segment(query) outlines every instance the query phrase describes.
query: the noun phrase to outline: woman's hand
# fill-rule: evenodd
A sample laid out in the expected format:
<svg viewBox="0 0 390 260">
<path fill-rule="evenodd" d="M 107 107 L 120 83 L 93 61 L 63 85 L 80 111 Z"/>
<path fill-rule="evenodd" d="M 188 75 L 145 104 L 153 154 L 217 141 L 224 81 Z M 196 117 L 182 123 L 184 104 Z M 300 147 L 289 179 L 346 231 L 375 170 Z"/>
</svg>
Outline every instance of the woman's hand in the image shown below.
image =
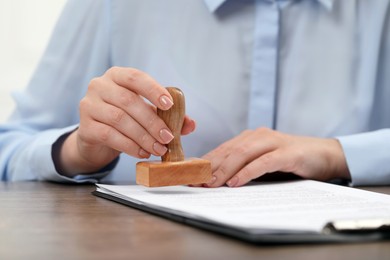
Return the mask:
<svg viewBox="0 0 390 260">
<path fill-rule="evenodd" d="M 338 140 L 334 139 L 315 138 L 290 135 L 264 128 L 260 128 L 256 130 L 249 130 L 245 131 L 236 137 L 224 143 L 203 157 L 212 162 L 213 180 L 205 186 L 212 187 L 218 187 L 226 184 L 231 187 L 241 186 L 254 179 L 271 172 L 290 172 L 307 179 L 311 179 L 324 181 L 336 178 L 350 179 L 350 176 L 342 148 Z"/>
<path fill-rule="evenodd" d="M 161 157 L 167 150 L 165 144 L 169 143 L 173 138 L 171 131 L 161 119 L 156 115 L 156 107 L 163 110 L 167 110 L 173 105 L 172 98 L 168 91 L 147 74 L 141 71 L 131 68 L 113 67 L 102 76 L 94 79 L 90 82 L 87 93 L 80 103 L 80 123 L 79 128 L 67 137 L 62 146 L 59 157 L 59 166 L 61 173 L 70 176 L 81 173 L 93 172 L 102 168 L 111 162 L 122 152 L 137 158 L 147 158 L 152 154 Z M 187 134 L 193 131 L 196 126 L 194 121 L 186 116 L 181 134 Z"/>
</svg>

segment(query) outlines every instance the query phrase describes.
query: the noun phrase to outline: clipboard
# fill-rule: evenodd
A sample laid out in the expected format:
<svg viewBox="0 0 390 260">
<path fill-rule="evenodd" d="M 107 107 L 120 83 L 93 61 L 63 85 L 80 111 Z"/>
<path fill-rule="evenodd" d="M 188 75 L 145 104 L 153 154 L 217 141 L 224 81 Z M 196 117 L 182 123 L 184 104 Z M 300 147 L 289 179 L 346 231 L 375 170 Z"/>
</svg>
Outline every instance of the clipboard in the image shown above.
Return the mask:
<svg viewBox="0 0 390 260">
<path fill-rule="evenodd" d="M 274 232 L 270 233 L 258 232 L 253 229 L 243 228 L 194 217 L 178 211 L 167 210 L 163 208 L 150 206 L 146 203 L 125 199 L 114 193 L 96 190 L 91 194 L 106 199 L 155 215 L 180 223 L 234 238 L 243 241 L 255 244 L 271 245 L 284 244 L 299 244 L 303 243 L 307 244 L 330 243 L 345 243 L 366 242 L 390 239 L 390 219 L 342 220 L 330 222 L 325 225 L 321 233 L 315 232 Z"/>
<path fill-rule="evenodd" d="M 377 228 L 337 230 L 335 225 L 333 223 L 329 223 L 327 229 L 325 229 L 324 233 L 297 233 L 295 234 L 291 233 L 263 234 L 256 233 L 246 229 L 234 228 L 230 226 L 199 220 L 160 210 L 158 210 L 126 200 L 104 193 L 97 191 L 91 193 L 96 196 L 116 202 L 136 209 L 180 223 L 223 235 L 254 244 L 274 245 L 281 244 L 296 244 L 341 243 L 370 242 L 371 241 L 386 240 L 390 240 L 390 226 L 388 222 L 385 226 L 381 226 Z"/>
</svg>

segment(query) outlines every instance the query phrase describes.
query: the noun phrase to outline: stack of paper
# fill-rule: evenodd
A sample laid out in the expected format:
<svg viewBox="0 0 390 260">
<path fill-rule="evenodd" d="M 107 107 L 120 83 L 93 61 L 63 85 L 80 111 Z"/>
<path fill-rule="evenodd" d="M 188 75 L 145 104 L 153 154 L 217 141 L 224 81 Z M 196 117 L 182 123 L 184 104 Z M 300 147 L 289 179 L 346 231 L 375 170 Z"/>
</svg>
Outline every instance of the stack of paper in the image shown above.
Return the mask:
<svg viewBox="0 0 390 260">
<path fill-rule="evenodd" d="M 224 229 L 232 229 L 242 231 L 252 235 L 289 234 L 323 234 L 329 231 L 328 226 L 344 231 L 355 230 L 373 230 L 390 224 L 390 196 L 342 186 L 307 180 L 300 180 L 280 183 L 255 183 L 239 188 L 198 188 L 183 186 L 152 188 L 134 185 L 129 186 L 97 185 L 97 194 L 139 208 L 159 214 L 159 213 L 169 214 L 200 223 L 207 223 L 209 227 L 214 226 Z"/>
</svg>

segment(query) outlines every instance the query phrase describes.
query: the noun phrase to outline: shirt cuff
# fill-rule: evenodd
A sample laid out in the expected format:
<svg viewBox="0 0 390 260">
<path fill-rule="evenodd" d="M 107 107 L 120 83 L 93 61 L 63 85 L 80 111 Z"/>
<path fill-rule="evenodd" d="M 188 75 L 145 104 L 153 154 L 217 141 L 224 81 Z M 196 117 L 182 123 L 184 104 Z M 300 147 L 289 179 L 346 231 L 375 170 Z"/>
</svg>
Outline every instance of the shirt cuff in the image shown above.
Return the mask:
<svg viewBox="0 0 390 260">
<path fill-rule="evenodd" d="M 94 173 L 82 174 L 81 173 L 73 177 L 69 177 L 64 175 L 57 169 L 56 164 L 58 165 L 59 158 L 59 154 L 62 146 L 67 137 L 78 128 L 74 128 L 74 129 L 63 134 L 53 143 L 52 148 L 51 154 L 53 163 L 56 171 L 56 177 L 60 177 L 63 181 L 81 183 L 89 182 L 91 183 L 95 183 L 102 178 L 106 176 L 114 169 L 118 162 L 119 156 L 106 166 L 99 170 Z M 57 181 L 56 179 L 52 181 Z"/>
<path fill-rule="evenodd" d="M 12 175 L 12 181 L 27 180 L 42 180 L 65 183 L 96 183 L 100 179 L 109 174 L 116 165 L 119 159 L 118 158 L 95 174 L 81 174 L 72 178 L 64 176 L 58 173 L 55 167 L 52 157 L 52 148 L 54 144 L 61 136 L 66 135 L 73 131 L 79 126 L 76 125 L 61 129 L 53 129 L 43 132 L 35 137 L 31 144 L 24 148 L 24 152 L 19 155 L 14 157 L 11 164 L 13 168 L 12 172 L 16 173 Z M 19 164 L 23 161 L 23 165 Z"/>
<path fill-rule="evenodd" d="M 96 183 L 101 179 L 108 175 L 115 167 L 119 161 L 119 157 L 118 157 L 108 165 L 97 172 L 93 174 L 84 175 L 82 174 L 77 175 L 72 178 L 68 177 L 62 175 L 57 172 L 58 175 L 64 180 L 77 183 Z"/>
<path fill-rule="evenodd" d="M 348 136 L 338 137 L 343 149 L 351 176 L 351 186 L 374 185 L 390 185 L 390 128 L 376 131 L 358 134 Z"/>
</svg>

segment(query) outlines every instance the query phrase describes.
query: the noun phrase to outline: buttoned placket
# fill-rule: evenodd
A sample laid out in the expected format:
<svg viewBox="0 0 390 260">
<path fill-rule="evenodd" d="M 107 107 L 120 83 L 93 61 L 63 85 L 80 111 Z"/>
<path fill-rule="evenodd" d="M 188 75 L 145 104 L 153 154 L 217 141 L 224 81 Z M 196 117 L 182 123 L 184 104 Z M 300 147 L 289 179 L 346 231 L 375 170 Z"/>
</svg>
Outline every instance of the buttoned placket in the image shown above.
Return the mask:
<svg viewBox="0 0 390 260">
<path fill-rule="evenodd" d="M 255 0 L 255 24 L 253 50 L 252 70 L 249 103 L 248 129 L 254 129 L 263 126 L 271 128 L 275 128 L 277 109 L 278 70 L 278 54 L 279 44 L 280 22 L 280 10 L 281 6 L 279 1 L 269 0 Z"/>
</svg>

